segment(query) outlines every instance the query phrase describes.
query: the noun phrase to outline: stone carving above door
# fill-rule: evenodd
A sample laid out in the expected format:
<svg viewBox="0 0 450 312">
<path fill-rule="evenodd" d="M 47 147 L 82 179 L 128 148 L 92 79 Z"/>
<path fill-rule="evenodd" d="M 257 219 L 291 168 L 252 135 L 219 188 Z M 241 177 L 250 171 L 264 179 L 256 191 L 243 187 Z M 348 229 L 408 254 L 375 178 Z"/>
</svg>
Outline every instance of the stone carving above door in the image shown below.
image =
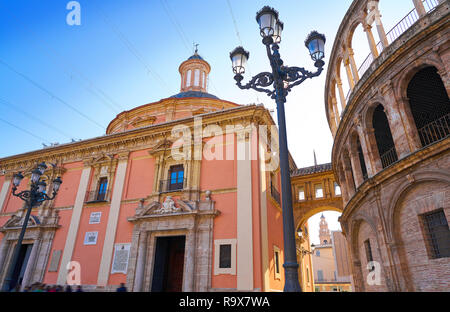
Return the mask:
<svg viewBox="0 0 450 312">
<path fill-rule="evenodd" d="M 191 213 L 197 211 L 193 206 L 193 204 L 179 199 L 176 199 L 171 196 L 167 196 L 163 202 L 164 203 L 153 202 L 146 206 L 144 204 L 144 200 L 141 200 L 136 210 L 136 217 L 152 216 L 173 215 L 171 214 Z"/>
</svg>

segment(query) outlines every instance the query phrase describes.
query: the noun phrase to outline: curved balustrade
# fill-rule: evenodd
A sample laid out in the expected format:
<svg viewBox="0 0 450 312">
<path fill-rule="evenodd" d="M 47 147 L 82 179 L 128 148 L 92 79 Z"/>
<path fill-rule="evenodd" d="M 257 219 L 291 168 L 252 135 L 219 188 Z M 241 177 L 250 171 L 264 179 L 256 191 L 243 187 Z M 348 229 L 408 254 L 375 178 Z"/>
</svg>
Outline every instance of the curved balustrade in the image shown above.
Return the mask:
<svg viewBox="0 0 450 312">
<path fill-rule="evenodd" d="M 419 15 L 415 7 L 398 23 L 389 31 L 386 35 L 389 45 L 393 42 L 398 38 L 407 30 L 420 19 Z M 358 73 L 361 78 L 365 72 L 366 72 L 375 59 L 372 53 L 370 53 L 360 66 L 358 70 Z M 438 0 L 424 0 L 423 3 L 427 14 L 428 13 L 435 9 L 439 4 Z M 377 49 L 379 54 L 383 53 L 384 48 L 381 40 L 377 45 Z"/>
</svg>

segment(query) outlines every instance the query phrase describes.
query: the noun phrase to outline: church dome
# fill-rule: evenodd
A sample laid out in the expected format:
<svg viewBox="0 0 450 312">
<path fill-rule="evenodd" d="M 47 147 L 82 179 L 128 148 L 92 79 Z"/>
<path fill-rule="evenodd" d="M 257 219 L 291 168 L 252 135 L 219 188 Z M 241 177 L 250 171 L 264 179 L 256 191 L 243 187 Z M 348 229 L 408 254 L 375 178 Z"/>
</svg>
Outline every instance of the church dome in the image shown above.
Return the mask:
<svg viewBox="0 0 450 312">
<path fill-rule="evenodd" d="M 181 87 L 179 93 L 168 98 L 163 99 L 157 102 L 143 105 L 121 113 L 108 125 L 106 133 L 109 134 L 117 133 L 140 128 L 152 126 L 177 120 L 215 112 L 236 107 L 240 105 L 223 100 L 214 95 L 208 93 L 207 89 L 208 85 L 208 79 L 211 68 L 209 64 L 200 56 L 196 50 L 194 54 L 185 61 L 179 66 L 179 70 L 181 77 Z"/>
</svg>

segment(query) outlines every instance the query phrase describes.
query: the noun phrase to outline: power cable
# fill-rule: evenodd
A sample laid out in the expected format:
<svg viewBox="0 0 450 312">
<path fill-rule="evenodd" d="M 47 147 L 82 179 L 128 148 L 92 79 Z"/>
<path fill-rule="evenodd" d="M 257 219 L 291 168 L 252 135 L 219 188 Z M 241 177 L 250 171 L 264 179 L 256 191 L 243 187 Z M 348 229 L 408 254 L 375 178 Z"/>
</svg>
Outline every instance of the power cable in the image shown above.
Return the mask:
<svg viewBox="0 0 450 312">
<path fill-rule="evenodd" d="M 41 141 L 42 144 L 42 141 L 46 142 L 51 144 L 48 140 L 38 136 L 31 132 L 9 122 L 1 118 L 0 117 L 0 121 L 1 121 L 9 125 L 10 126 L 15 128 L 37 139 Z"/>
<path fill-rule="evenodd" d="M 188 45 L 188 42 L 191 42 L 189 37 L 188 37 L 184 31 L 182 26 L 179 22 L 169 4 L 166 0 L 160 0 L 162 6 L 173 25 L 188 52 L 191 53 L 191 51 Z M 208 85 L 209 85 L 213 88 L 216 95 L 220 95 L 220 93 L 216 87 L 211 77 L 208 77 Z"/>
<path fill-rule="evenodd" d="M 26 116 L 30 119 L 36 121 L 42 125 L 66 137 L 66 138 L 73 139 L 74 137 L 57 128 L 38 118 L 36 116 L 29 113 L 23 110 L 19 107 L 4 99 L 0 97 L 0 105 L 2 105 L 9 108 L 19 112 Z"/>
<path fill-rule="evenodd" d="M 0 58 L 0 63 L 24 79 L 51 97 L 51 98 L 56 100 L 72 110 L 87 120 L 101 128 L 103 130 L 107 129 L 106 128 L 91 118 L 74 107 L 54 94 L 50 91 L 44 87 L 39 84 L 35 81 L 24 74 L 18 71 L 1 59 Z"/>
<path fill-rule="evenodd" d="M 87 86 L 86 85 L 82 86 L 88 91 L 95 96 L 116 114 L 120 112 L 125 110 L 125 109 L 94 84 L 92 81 L 87 78 L 79 71 L 74 68 L 72 65 L 70 69 L 69 67 L 69 72 L 63 68 L 63 71 L 73 80 L 73 76 L 77 75 L 86 82 Z M 65 58 L 55 50 L 53 50 L 52 56 L 54 55 L 58 56 L 59 60 L 65 60 L 61 63 L 67 64 L 67 58 Z M 33 32 L 36 38 L 41 37 L 31 28 L 28 28 L 28 31 Z M 62 68 L 63 66 L 56 63 L 52 57 L 48 58 L 58 66 Z M 50 52 L 46 50 L 42 47 L 40 48 L 50 54 Z M 104 100 L 107 99 L 110 103 Z"/>
<path fill-rule="evenodd" d="M 240 34 L 237 24 L 235 16 L 231 5 L 230 0 L 226 0 L 231 16 L 235 30 L 236 35 L 240 46 L 243 46 L 242 40 Z M 249 64 L 247 64 L 248 71 L 251 77 L 253 75 Z M 260 103 L 259 96 L 256 94 L 255 94 L 257 102 L 258 103 Z"/>
<path fill-rule="evenodd" d="M 168 86 L 164 80 L 160 77 L 158 73 L 149 66 L 139 52 L 131 42 L 118 28 L 108 17 L 102 10 L 94 5 L 95 9 L 99 12 L 105 22 L 122 42 L 133 56 L 144 66 L 146 73 L 151 75 L 161 86 L 170 91 Z"/>
</svg>

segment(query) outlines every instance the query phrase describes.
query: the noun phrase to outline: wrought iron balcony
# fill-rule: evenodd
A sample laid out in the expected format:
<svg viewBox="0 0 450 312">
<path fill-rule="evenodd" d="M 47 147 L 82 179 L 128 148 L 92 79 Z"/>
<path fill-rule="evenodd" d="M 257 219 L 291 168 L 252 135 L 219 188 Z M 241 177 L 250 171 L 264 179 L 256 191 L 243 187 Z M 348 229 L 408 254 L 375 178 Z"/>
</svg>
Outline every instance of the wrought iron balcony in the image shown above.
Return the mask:
<svg viewBox="0 0 450 312">
<path fill-rule="evenodd" d="M 396 152 L 395 147 L 393 147 L 390 149 L 380 157 L 381 159 L 382 164 L 383 168 L 387 168 L 388 167 L 394 163 L 398 161 L 398 157 Z"/>
<path fill-rule="evenodd" d="M 424 147 L 443 139 L 450 135 L 450 114 L 448 114 L 430 123 L 418 130 L 421 141 Z"/>
<path fill-rule="evenodd" d="M 106 202 L 109 202 L 110 198 L 110 192 L 109 190 L 105 192 L 93 191 L 87 192 L 85 200 L 86 203 Z"/>
<path fill-rule="evenodd" d="M 276 188 L 272 185 L 271 186 L 271 195 L 274 200 L 279 204 L 277 205 L 281 205 L 281 198 L 280 194 Z"/>
<path fill-rule="evenodd" d="M 389 45 L 393 42 L 398 38 L 420 19 L 419 15 L 414 7 L 399 23 L 397 23 L 386 35 Z M 362 77 L 367 70 L 375 59 L 372 53 L 370 53 L 361 65 L 358 70 L 359 77 Z M 423 0 L 424 8 L 425 6 L 426 13 L 429 13 L 436 8 L 439 4 L 439 0 Z M 384 48 L 382 43 L 380 41 L 376 47 L 379 54 L 383 52 Z"/>
<path fill-rule="evenodd" d="M 160 182 L 159 189 L 161 193 L 175 192 L 184 190 L 187 184 L 187 179 L 171 179 L 169 180 L 161 180 Z"/>
</svg>

